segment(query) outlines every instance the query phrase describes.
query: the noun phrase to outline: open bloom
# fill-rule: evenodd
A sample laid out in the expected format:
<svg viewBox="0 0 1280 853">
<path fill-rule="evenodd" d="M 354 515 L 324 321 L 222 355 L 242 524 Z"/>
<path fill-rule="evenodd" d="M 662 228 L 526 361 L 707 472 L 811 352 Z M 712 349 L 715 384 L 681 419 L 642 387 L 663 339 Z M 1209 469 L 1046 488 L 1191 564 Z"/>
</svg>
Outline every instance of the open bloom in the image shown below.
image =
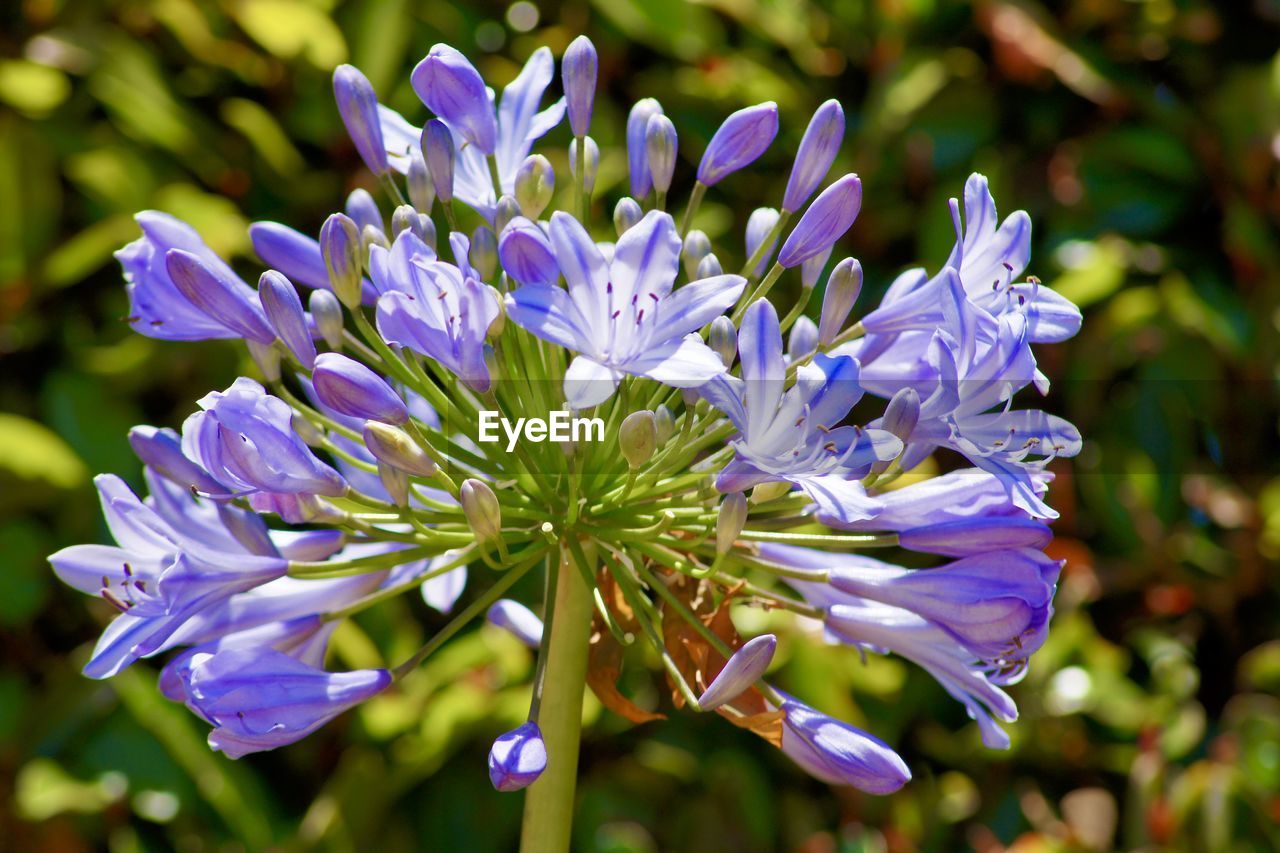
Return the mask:
<svg viewBox="0 0 1280 853">
<path fill-rule="evenodd" d="M 645 376 L 678 388 L 696 387 L 725 371 L 723 363 L 694 332 L 728 309 L 740 296 L 747 282 L 738 275 L 721 275 L 697 281 L 672 290 L 678 272 L 681 243 L 670 215 L 653 210 L 618 240 L 610 263 L 577 220 L 561 212 L 552 217 L 550 232 L 553 249 L 568 288 L 536 285 L 523 286 L 507 297 L 507 309 L 511 320 L 541 338 L 578 353 L 565 374 L 565 394 L 571 406 L 582 409 L 608 400 L 624 374 Z"/>
</svg>

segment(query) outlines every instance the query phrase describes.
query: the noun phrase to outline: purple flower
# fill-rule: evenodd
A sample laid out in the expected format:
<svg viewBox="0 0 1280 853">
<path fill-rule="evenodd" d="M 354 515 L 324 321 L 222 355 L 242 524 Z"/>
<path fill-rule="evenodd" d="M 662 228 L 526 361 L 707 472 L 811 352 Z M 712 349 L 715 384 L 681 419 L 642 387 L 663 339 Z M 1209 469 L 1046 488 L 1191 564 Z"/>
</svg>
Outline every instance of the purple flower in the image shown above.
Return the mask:
<svg viewBox="0 0 1280 853">
<path fill-rule="evenodd" d="M 283 275 L 271 269 L 263 273 L 259 281 L 259 296 L 269 321 L 280 339 L 304 368 L 311 369 L 317 354 L 301 299 L 292 283 Z"/>
<path fill-rule="evenodd" d="M 485 615 L 488 622 L 509 632 L 529 648 L 537 649 L 542 644 L 544 624 L 529 608 L 519 602 L 509 599 L 500 599 L 491 606 Z"/>
<path fill-rule="evenodd" d="M 135 217 L 142 229 L 142 237 L 116 252 L 115 256 L 123 268 L 130 305 L 129 325 L 136 331 L 149 337 L 170 340 L 200 340 L 245 337 L 246 323 L 255 335 L 265 331 L 253 325 L 256 294 L 204 242 L 190 226 L 167 214 L 156 211 L 143 211 Z M 207 311 L 210 301 L 202 299 L 200 304 L 194 304 L 173 279 L 167 263 L 167 255 L 174 250 L 184 251 L 193 262 L 202 265 L 220 290 L 209 298 L 221 298 L 217 305 L 231 308 L 231 321 Z"/>
<path fill-rule="evenodd" d="M 345 492 L 346 484 L 338 473 L 317 458 L 292 428 L 292 410 L 283 400 L 266 394 L 261 384 L 241 376 L 225 392 L 213 392 L 198 401 L 202 410 L 189 416 L 183 426 L 183 452 L 227 487 L 240 492 L 338 496 Z"/>
<path fill-rule="evenodd" d="M 777 260 L 782 267 L 791 268 L 830 249 L 847 231 L 859 213 L 862 197 L 861 182 L 855 174 L 848 174 L 836 181 L 820 194 L 805 212 L 784 243 Z"/>
<path fill-rule="evenodd" d="M 567 292 L 559 287 L 525 286 L 506 297 L 509 319 L 537 336 L 580 353 L 569 366 L 565 379 L 565 394 L 571 406 L 582 409 L 608 400 L 624 374 L 641 375 L 678 388 L 695 387 L 724 372 L 724 365 L 695 332 L 734 304 L 746 285 L 741 276 L 725 275 L 693 282 L 673 291 L 672 286 L 678 273 L 681 243 L 670 215 L 653 210 L 619 238 L 609 263 L 581 225 L 570 215 L 558 211 L 551 220 L 550 235 L 557 262 L 568 285 Z"/>
<path fill-rule="evenodd" d="M 850 785 L 872 794 L 887 794 L 896 791 L 912 778 L 905 763 L 887 744 L 867 733 L 822 713 L 790 697 L 786 697 L 781 706 L 785 716 L 783 721 L 782 750 L 805 771 L 821 781 L 835 785 Z"/>
<path fill-rule="evenodd" d="M 482 392 L 489 388 L 491 380 L 484 356 L 484 341 L 490 327 L 500 312 L 494 293 L 472 275 L 466 275 L 458 266 L 417 256 L 408 263 L 405 277 L 395 276 L 377 303 L 377 325 L 379 332 L 388 343 L 400 345 L 432 358 L 457 375 L 471 387 Z M 463 249 L 459 255 L 465 261 L 466 253 Z"/>
<path fill-rule="evenodd" d="M 652 116 L 664 114 L 659 102 L 652 98 L 646 98 L 637 102 L 630 111 L 626 126 L 626 134 L 631 194 L 638 199 L 643 199 L 653 186 L 647 146 L 647 132 L 648 124 Z"/>
<path fill-rule="evenodd" d="M 118 546 L 82 545 L 65 548 L 48 558 L 60 580 L 87 594 L 100 595 L 122 612 L 103 633 L 83 673 L 92 678 L 109 678 L 137 660 L 163 650 L 173 634 L 194 614 L 231 596 L 285 575 L 288 563 L 276 553 L 261 555 L 248 550 L 229 530 L 206 513 L 214 511 L 187 494 L 187 502 L 178 515 L 167 517 L 141 501 L 118 477 L 103 474 L 96 479 L 104 516 Z"/>
<path fill-rule="evenodd" d="M 539 728 L 535 722 L 529 721 L 517 728 L 500 736 L 492 745 L 488 760 L 490 780 L 496 790 L 506 792 L 520 790 L 533 783 L 547 767 L 547 750 Z"/>
<path fill-rule="evenodd" d="M 187 706 L 215 727 L 209 736 L 209 745 L 232 758 L 293 743 L 320 728 L 339 714 L 385 690 L 393 680 L 387 670 L 363 670 L 331 674 L 272 648 L 236 648 L 209 654 L 195 654 L 182 675 Z"/>
<path fill-rule="evenodd" d="M 316 394 L 326 405 L 342 414 L 364 420 L 373 420 L 396 425 L 405 424 L 409 418 L 409 412 L 404 402 L 382 377 L 363 364 L 340 353 L 323 353 L 316 359 L 312 379 Z"/>
<path fill-rule="evenodd" d="M 727 117 L 711 139 L 699 165 L 697 181 L 707 186 L 712 186 L 728 175 L 743 168 L 758 159 L 770 145 L 778 132 L 778 114 L 776 102 L 767 102 L 740 110 Z"/>
<path fill-rule="evenodd" d="M 860 264 L 855 258 L 846 258 L 836 265 L 828 279 L 824 292 L 819 327 L 819 341 L 825 346 L 829 346 L 841 331 L 860 293 L 863 282 L 863 272 Z"/>
<path fill-rule="evenodd" d="M 560 273 L 550 241 L 542 228 L 523 216 L 512 218 L 499 241 L 499 254 L 504 271 L 518 283 L 524 285 L 553 285 L 558 281 Z"/>
<path fill-rule="evenodd" d="M 333 75 L 334 92 L 339 112 L 346 128 L 362 159 L 374 174 L 381 175 L 389 170 L 386 147 L 383 141 L 379 116 L 377 96 L 366 76 L 353 66 L 344 63 L 336 68 Z"/>
<path fill-rule="evenodd" d="M 498 127 L 487 89 L 482 78 L 466 57 L 455 49 L 445 44 L 435 44 L 414 69 L 411 76 L 413 88 L 425 105 L 461 136 L 463 142 L 473 145 L 486 155 L 494 155 L 497 144 Z"/>
<path fill-rule="evenodd" d="M 782 208 L 793 213 L 802 207 L 825 177 L 835 159 L 843 140 L 845 121 L 843 110 L 839 102 L 833 99 L 823 103 L 814 114 L 801 141 L 785 192 Z"/>
<path fill-rule="evenodd" d="M 588 37 L 580 35 L 569 44 L 562 61 L 562 76 L 569 122 L 574 136 L 581 137 L 588 133 L 591 118 L 598 71 L 598 59 L 595 47 Z"/>
<path fill-rule="evenodd" d="M 134 426 L 129 432 L 128 440 L 133 451 L 146 466 L 187 490 L 195 490 L 208 496 L 227 496 L 231 493 L 224 485 L 213 478 L 207 471 L 184 455 L 179 434 L 172 429 L 143 426 Z"/>
<path fill-rule="evenodd" d="M 778 643 L 775 635 L 765 634 L 752 639 L 736 650 L 698 699 L 699 708 L 704 711 L 711 710 L 735 699 L 763 676 L 773 658 Z"/>
<path fill-rule="evenodd" d="M 443 72 L 433 79 L 444 81 L 447 64 L 468 80 L 462 88 L 448 90 L 448 100 L 454 101 L 463 118 L 461 122 L 427 104 L 450 127 L 457 149 L 453 195 L 492 222 L 497 202 L 486 154 L 494 154 L 503 194 L 513 194 L 516 174 L 535 142 L 560 122 L 566 112 L 563 98 L 544 110 L 538 111 L 543 95 L 553 76 L 554 62 L 550 51 L 543 46 L 534 52 L 519 75 L 504 90 L 495 115 L 492 97 L 487 93 L 477 75 L 471 81 L 467 72 L 477 74 L 461 55 L 446 46 L 436 45 L 444 51 L 438 55 L 455 57 L 436 61 L 436 71 Z M 380 106 L 383 133 L 394 168 L 404 174 L 409 169 L 409 152 L 420 145 L 420 132 L 396 112 Z M 471 126 L 481 126 L 485 135 L 491 126 L 496 128 L 494 144 L 488 148 L 478 143 L 469 144 Z M 414 72 L 415 89 L 423 96 L 416 80 L 430 56 Z M 480 85 L 478 100 L 461 92 L 472 92 L 477 81 Z"/>
<path fill-rule="evenodd" d="M 718 475 L 715 486 L 723 492 L 741 491 L 764 482 L 789 482 L 800 486 L 818 504 L 818 509 L 847 523 L 873 517 L 881 504 L 869 496 L 858 480 L 873 462 L 895 458 L 902 446 L 898 439 L 885 431 L 838 425 L 862 396 L 856 360 L 816 356 L 813 363 L 800 367 L 794 387 L 786 388 L 787 369 L 777 314 L 770 302 L 761 299 L 748 308 L 738 335 L 743 378 L 724 375 L 704 385 L 698 390 L 736 426 L 740 434 L 730 441 L 736 456 Z"/>
</svg>

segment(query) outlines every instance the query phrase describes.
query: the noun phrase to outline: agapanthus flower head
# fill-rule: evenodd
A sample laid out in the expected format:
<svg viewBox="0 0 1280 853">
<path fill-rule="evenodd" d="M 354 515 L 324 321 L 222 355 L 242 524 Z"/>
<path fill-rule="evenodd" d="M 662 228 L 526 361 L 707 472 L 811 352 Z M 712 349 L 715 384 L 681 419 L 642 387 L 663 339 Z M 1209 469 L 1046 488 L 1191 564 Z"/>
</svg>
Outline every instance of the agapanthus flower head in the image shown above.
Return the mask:
<svg viewBox="0 0 1280 853">
<path fill-rule="evenodd" d="M 436 44 L 409 77 L 426 110 L 412 122 L 379 103 L 366 77 L 350 65 L 334 71 L 335 110 L 386 197 L 355 189 L 314 238 L 278 222 L 253 223 L 249 237 L 264 267 L 255 292 L 185 224 L 156 211 L 138 214 L 143 236 L 120 251 L 136 331 L 167 340 L 242 339 L 269 388 L 248 376 L 203 397 L 181 430 L 137 426 L 128 439 L 146 467 L 146 500 L 109 475 L 97 481 L 113 544 L 69 547 L 49 558 L 61 579 L 117 609 L 84 671 L 105 678 L 142 658 L 173 650 L 159 686 L 211 725 L 210 745 L 234 757 L 291 743 L 405 678 L 480 613 L 541 657 L 528 722 L 497 738 L 488 758 L 492 785 L 518 791 L 544 774 L 570 780 L 582 668 L 604 706 L 637 721 L 659 716 L 634 706 L 615 683 L 624 640 L 653 644 L 677 707 L 719 713 L 762 735 L 817 779 L 882 795 L 904 786 L 912 773 L 889 745 L 778 690 L 765 679 L 782 633 L 740 637 L 729 614 L 740 604 L 819 621 L 832 648 L 899 655 L 924 669 L 967 709 L 988 746 L 1005 747 L 1018 709 L 1002 687 L 1021 679 L 1047 635 L 1061 563 L 1043 553 L 1051 538 L 1050 461 L 1079 452 L 1081 435 L 1063 419 L 1013 401 L 1026 387 L 1049 391 L 1032 346 L 1069 337 L 1081 324 L 1077 308 L 1030 276 L 1030 217 L 1019 211 L 999 222 L 986 178 L 973 174 L 952 207 L 956 246 L 940 270 L 910 269 L 889 283 L 878 305 L 862 305 L 863 270 L 843 242 L 864 201 L 856 174 L 828 181 L 845 133 L 844 107 L 829 100 L 809 120 L 781 198 L 757 198 L 730 230 L 696 216 L 717 183 L 760 160 L 779 133 L 778 107 L 770 102 L 734 111 L 706 142 L 692 186 L 677 182 L 677 140 L 697 151 L 698 138 L 649 97 L 631 107 L 623 132 L 602 127 L 594 99 L 610 72 L 585 36 L 572 41 L 559 72 L 565 98 L 542 105 L 556 76 L 551 50 L 539 47 L 499 97 L 458 50 Z M 395 668 L 326 672 L 325 649 L 342 620 L 406 592 L 453 620 Z M 601 150 L 601 142 L 625 137 L 630 196 L 608 197 L 621 151 Z M 548 153 L 570 166 L 558 189 Z M 517 598 L 536 588 L 552 593 L 543 602 Z M 569 127 L 533 151 L 567 114 Z M 942 476 L 920 464 L 937 453 Z"/>
</svg>

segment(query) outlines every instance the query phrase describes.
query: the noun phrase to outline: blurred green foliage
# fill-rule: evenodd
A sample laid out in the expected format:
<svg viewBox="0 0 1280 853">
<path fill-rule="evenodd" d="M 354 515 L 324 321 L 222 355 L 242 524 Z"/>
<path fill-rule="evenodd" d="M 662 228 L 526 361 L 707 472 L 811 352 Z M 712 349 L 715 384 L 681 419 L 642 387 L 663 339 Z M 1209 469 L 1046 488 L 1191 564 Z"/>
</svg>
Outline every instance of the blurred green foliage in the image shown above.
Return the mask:
<svg viewBox="0 0 1280 853">
<path fill-rule="evenodd" d="M 902 750 L 917 778 L 899 794 L 879 799 L 818 785 L 749 733 L 687 713 L 637 728 L 589 706 L 576 843 L 581 850 L 1043 850 L 1280 848 L 1280 466 L 1277 455 L 1277 327 L 1280 315 L 1280 7 L 1272 0 L 1221 5 L 1199 0 L 1088 0 L 1081 2 L 778 0 L 597 0 L 562 4 L 380 0 L 16 0 L 5 7 L 0 53 L 0 629 L 0 847 L 17 850 L 511 849 L 522 798 L 489 790 L 483 763 L 490 738 L 523 719 L 531 661 L 528 652 L 491 629 L 469 631 L 397 689 L 292 748 L 234 763 L 205 749 L 203 724 L 155 693 L 153 667 L 139 666 L 104 684 L 76 673 L 108 610 L 56 586 L 42 556 L 66 544 L 104 539 L 89 474 L 109 470 L 139 479 L 124 433 L 135 422 L 177 425 L 199 396 L 249 367 L 233 346 L 163 344 L 130 334 L 114 249 L 136 236 L 131 213 L 154 206 L 189 220 L 217 250 L 252 269 L 245 224 L 270 217 L 313 231 L 365 175 L 332 107 L 328 72 L 342 60 L 363 66 L 386 102 L 418 116 L 406 71 L 438 39 L 463 48 L 500 85 L 538 43 L 559 51 L 581 30 L 599 45 L 607 99 L 593 124 L 603 149 L 617 144 L 628 104 L 646 94 L 660 98 L 680 130 L 685 170 L 723 115 L 750 101 L 777 100 L 785 129 L 754 178 L 727 180 L 699 218 L 712 237 L 740 231 L 751 208 L 776 201 L 806 116 L 827 96 L 844 101 L 852 129 L 840 165 L 863 175 L 867 204 L 845 247 L 868 268 L 869 296 L 917 257 L 937 267 L 952 240 L 945 202 L 973 169 L 987 173 L 1004 208 L 1026 207 L 1037 226 L 1033 271 L 1087 309 L 1080 337 L 1042 352 L 1054 407 L 1077 423 L 1089 443 L 1080 459 L 1056 465 L 1057 555 L 1068 558 L 1052 637 L 1015 693 L 1023 710 L 1009 754 L 986 751 L 959 707 L 923 674 L 894 659 L 861 660 L 787 627 L 776 677 L 786 689 L 875 732 Z M 336 664 L 359 667 L 404 658 L 439 622 L 427 609 L 403 600 L 369 614 L 334 638 Z M 616 148 L 602 163 L 598 195 L 609 203 L 622 191 L 626 164 Z M 660 702 L 659 681 L 635 668 L 625 686 L 641 705 Z M 744 632 L 767 628 L 778 615 L 740 613 Z"/>
</svg>

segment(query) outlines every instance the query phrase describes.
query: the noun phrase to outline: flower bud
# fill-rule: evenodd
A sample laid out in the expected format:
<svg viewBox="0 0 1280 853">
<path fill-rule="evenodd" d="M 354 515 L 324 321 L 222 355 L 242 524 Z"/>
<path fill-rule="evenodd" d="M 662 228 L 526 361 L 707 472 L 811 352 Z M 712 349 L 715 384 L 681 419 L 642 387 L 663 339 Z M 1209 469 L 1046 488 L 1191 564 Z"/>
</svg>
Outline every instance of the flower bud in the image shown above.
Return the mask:
<svg viewBox="0 0 1280 853">
<path fill-rule="evenodd" d="M 833 252 L 833 247 L 829 247 L 801 263 L 801 285 L 804 290 L 810 291 L 815 287 L 828 260 Z"/>
<path fill-rule="evenodd" d="M 296 283 L 313 289 L 329 287 L 328 275 L 318 243 L 315 239 L 277 222 L 254 222 L 248 229 L 254 250 L 265 266 L 280 272 Z"/>
<path fill-rule="evenodd" d="M 494 228 L 497 233 L 501 233 L 514 218 L 523 215 L 520 206 L 513 195 L 504 194 L 499 199 L 495 208 L 494 221 Z"/>
<path fill-rule="evenodd" d="M 695 281 L 718 276 L 723 274 L 723 269 L 717 257 L 714 253 L 710 253 L 703 258 L 699 263 L 693 277 Z"/>
<path fill-rule="evenodd" d="M 308 304 L 315 326 L 326 343 L 332 350 L 341 350 L 343 346 L 343 336 L 344 321 L 342 307 L 333 293 L 327 290 L 312 290 Z"/>
<path fill-rule="evenodd" d="M 437 116 L 445 120 L 460 133 L 465 141 L 475 145 L 484 155 L 493 155 L 496 149 L 497 135 L 496 116 L 483 79 L 467 59 L 455 49 L 443 44 L 436 44 L 411 73 L 411 85 L 425 105 Z M 435 164 L 428 155 L 428 167 L 435 174 Z"/>
<path fill-rule="evenodd" d="M 860 293 L 863 282 L 863 272 L 860 264 L 855 258 L 844 258 L 833 270 L 828 278 L 824 294 L 819 325 L 819 341 L 824 346 L 829 346 L 840 333 Z"/>
<path fill-rule="evenodd" d="M 830 784 L 850 785 L 872 794 L 888 794 L 901 788 L 911 777 L 910 771 L 900 757 L 885 742 L 788 697 L 781 705 L 784 716 L 781 750 L 813 777 Z"/>
<path fill-rule="evenodd" d="M 196 308 L 242 337 L 266 345 L 274 342 L 276 336 L 261 308 L 252 297 L 252 291 L 225 266 L 207 264 L 196 255 L 179 249 L 170 249 L 165 255 L 165 269 L 177 290 Z"/>
<path fill-rule="evenodd" d="M 918 393 L 914 388 L 907 387 L 901 389 L 890 399 L 881 423 L 881 428 L 891 433 L 905 443 L 909 440 L 917 425 L 920 413 L 921 403 Z"/>
<path fill-rule="evenodd" d="M 522 217 L 517 217 L 506 228 L 499 243 L 498 251 L 504 271 L 521 285 L 552 285 L 559 279 L 560 271 L 549 238 L 539 226 Z"/>
<path fill-rule="evenodd" d="M 765 634 L 754 638 L 735 651 L 698 700 L 698 707 L 704 711 L 711 710 L 735 699 L 762 677 L 772 660 L 776 650 L 777 640 L 775 635 Z"/>
<path fill-rule="evenodd" d="M 408 474 L 400 468 L 379 462 L 377 466 L 380 481 L 390 498 L 392 503 L 401 507 L 407 506 L 409 501 L 409 483 Z"/>
<path fill-rule="evenodd" d="M 533 649 L 539 648 L 543 639 L 544 627 L 543 622 L 527 606 L 511 599 L 501 599 L 491 605 L 486 614 L 486 621 L 512 634 L 525 645 Z"/>
<path fill-rule="evenodd" d="M 652 458 L 657 446 L 657 432 L 654 412 L 647 410 L 630 413 L 622 422 L 619 428 L 619 443 L 620 449 L 631 470 L 636 470 Z"/>
<path fill-rule="evenodd" d="M 426 478 L 434 476 L 437 472 L 437 466 L 420 445 L 401 429 L 377 420 L 367 420 L 363 429 L 363 437 L 365 445 L 378 462 L 398 468 L 411 475 Z"/>
<path fill-rule="evenodd" d="M 389 251 L 391 244 L 383 231 L 368 224 L 361 234 L 361 255 L 363 266 L 369 267 L 373 247 L 377 246 Z"/>
<path fill-rule="evenodd" d="M 832 99 L 824 103 L 814 114 L 801 141 L 785 192 L 782 208 L 787 211 L 796 212 L 802 207 L 825 177 L 835 159 L 843 140 L 845 121 L 843 110 L 838 101 Z"/>
<path fill-rule="evenodd" d="M 459 499 L 464 513 L 473 532 L 482 543 L 499 539 L 501 535 L 501 509 L 495 494 L 487 484 L 477 479 L 470 478 L 461 483 Z"/>
<path fill-rule="evenodd" d="M 752 257 L 777 224 L 780 214 L 777 209 L 764 207 L 754 210 L 748 220 L 745 237 L 745 250 L 748 258 Z M 779 238 L 775 235 L 754 270 L 749 271 L 749 275 L 758 278 L 763 276 L 769 265 L 770 260 Z"/>
<path fill-rule="evenodd" d="M 421 145 L 428 171 L 436 196 L 442 204 L 449 204 L 453 197 L 455 154 L 454 142 L 447 126 L 438 119 L 432 119 L 426 123 L 422 132 Z"/>
<path fill-rule="evenodd" d="M 701 160 L 697 175 L 697 181 L 707 186 L 714 185 L 728 175 L 747 166 L 761 156 L 776 136 L 778 129 L 778 112 L 776 102 L 768 102 L 742 109 L 730 115 L 714 134 Z"/>
<path fill-rule="evenodd" d="M 618 201 L 614 211 L 613 220 L 617 236 L 620 237 L 643 218 L 643 210 L 635 200 L 629 197 L 624 197 Z"/>
<path fill-rule="evenodd" d="M 757 484 L 752 490 L 750 498 L 750 504 L 763 504 L 782 497 L 789 493 L 793 488 L 791 483 L 782 481 Z"/>
<path fill-rule="evenodd" d="M 569 124 L 575 137 L 584 137 L 588 132 L 591 120 L 598 70 L 597 52 L 591 40 L 584 35 L 580 35 L 571 42 L 562 59 L 561 72 Z"/>
<path fill-rule="evenodd" d="M 585 188 L 589 197 L 594 189 L 599 163 L 599 150 L 595 141 L 589 136 L 583 138 L 585 145 L 585 160 L 584 164 L 585 172 Z M 571 175 L 577 180 L 577 149 L 578 141 L 576 138 L 570 142 L 569 154 Z"/>
<path fill-rule="evenodd" d="M 517 171 L 514 186 L 516 199 L 524 216 L 536 222 L 551 200 L 554 192 L 555 182 L 554 170 L 545 156 L 536 154 L 526 158 Z"/>
<path fill-rule="evenodd" d="M 626 135 L 631 195 L 637 199 L 642 199 L 648 194 L 652 186 L 652 178 L 649 168 L 646 141 L 648 122 L 651 117 L 663 113 L 660 103 L 652 98 L 646 98 L 637 102 L 632 108 L 629 114 L 626 127 Z"/>
<path fill-rule="evenodd" d="M 411 232 L 425 244 L 433 245 L 436 239 L 434 222 L 424 213 L 420 213 L 413 207 L 409 205 L 401 205 L 393 212 L 392 221 L 392 237 L 398 237 L 400 233 L 407 230 Z"/>
<path fill-rule="evenodd" d="M 472 233 L 468 255 L 469 262 L 481 281 L 488 281 L 492 279 L 497 268 L 498 257 L 497 252 L 497 240 L 493 231 L 486 226 L 480 225 Z"/>
<path fill-rule="evenodd" d="M 716 527 L 716 551 L 718 555 L 723 555 L 729 551 L 745 526 L 748 514 L 748 503 L 745 495 L 741 492 L 734 492 L 725 496 L 720 505 Z"/>
<path fill-rule="evenodd" d="M 333 76 L 334 94 L 340 116 L 359 154 L 370 170 L 377 175 L 386 174 L 390 169 L 381 129 L 377 98 L 372 86 L 363 73 L 350 64 L 341 64 L 335 70 Z"/>
<path fill-rule="evenodd" d="M 512 731 L 502 735 L 496 739 L 491 748 L 488 759 L 490 780 L 495 789 L 502 792 L 510 792 L 522 789 L 535 782 L 545 769 L 547 764 L 546 746 L 536 722 L 529 721 Z"/>
<path fill-rule="evenodd" d="M 136 426 L 128 431 L 128 441 L 135 454 L 149 468 L 180 486 L 206 494 L 222 496 L 228 493 L 228 489 L 215 479 L 203 468 L 183 453 L 181 436 L 172 429 L 143 426 Z"/>
<path fill-rule="evenodd" d="M 716 353 L 727 368 L 731 367 L 737 355 L 737 330 L 729 317 L 722 315 L 715 318 L 711 323 L 708 335 L 708 345 Z"/>
<path fill-rule="evenodd" d="M 806 316 L 801 315 L 795 322 L 791 330 L 788 342 L 788 356 L 793 362 L 815 351 L 818 343 L 818 329 L 815 323 Z"/>
<path fill-rule="evenodd" d="M 822 192 L 808 208 L 785 242 L 778 256 L 778 263 L 787 268 L 792 268 L 830 248 L 846 233 L 856 218 L 860 209 L 862 194 L 860 179 L 854 174 L 848 174 L 835 182 Z"/>
<path fill-rule="evenodd" d="M 354 221 L 344 214 L 336 213 L 328 217 L 321 229 L 320 240 L 321 248 L 333 293 L 344 305 L 353 310 L 358 310 L 361 304 L 362 296 L 361 258 L 362 254 L 361 236 Z"/>
<path fill-rule="evenodd" d="M 658 445 L 665 445 L 668 440 L 674 435 L 676 427 L 674 417 L 669 408 L 661 403 L 655 411 L 655 421 L 656 437 Z"/>
<path fill-rule="evenodd" d="M 279 338 L 303 367 L 308 370 L 312 368 L 317 352 L 310 332 L 301 300 L 295 287 L 285 276 L 273 270 L 267 270 L 259 279 L 259 296 L 268 320 Z"/>
<path fill-rule="evenodd" d="M 646 129 L 645 140 L 646 154 L 652 182 L 655 189 L 660 193 L 666 193 L 670 187 L 675 168 L 678 145 L 678 139 L 675 127 L 669 118 L 662 114 L 656 114 L 650 117 Z"/>
<path fill-rule="evenodd" d="M 362 233 L 370 227 L 379 232 L 383 232 L 384 226 L 381 212 L 375 200 L 370 193 L 362 188 L 357 188 L 348 195 L 344 208 L 345 212 L 355 223 L 358 229 Z"/>
<path fill-rule="evenodd" d="M 681 252 L 685 273 L 691 280 L 695 277 L 698 266 L 704 257 L 711 253 L 711 246 L 709 238 L 703 231 L 695 229 L 688 232 L 684 240 Z"/>
<path fill-rule="evenodd" d="M 411 149 L 409 153 L 410 160 L 406 177 L 409 197 L 410 201 L 415 208 L 425 214 L 430 214 L 436 197 L 434 184 L 420 147 Z"/>
<path fill-rule="evenodd" d="M 406 423 L 410 417 L 405 403 L 383 378 L 365 365 L 339 353 L 324 353 L 317 357 L 312 376 L 315 393 L 322 403 L 343 415 L 398 425 Z"/>
</svg>

